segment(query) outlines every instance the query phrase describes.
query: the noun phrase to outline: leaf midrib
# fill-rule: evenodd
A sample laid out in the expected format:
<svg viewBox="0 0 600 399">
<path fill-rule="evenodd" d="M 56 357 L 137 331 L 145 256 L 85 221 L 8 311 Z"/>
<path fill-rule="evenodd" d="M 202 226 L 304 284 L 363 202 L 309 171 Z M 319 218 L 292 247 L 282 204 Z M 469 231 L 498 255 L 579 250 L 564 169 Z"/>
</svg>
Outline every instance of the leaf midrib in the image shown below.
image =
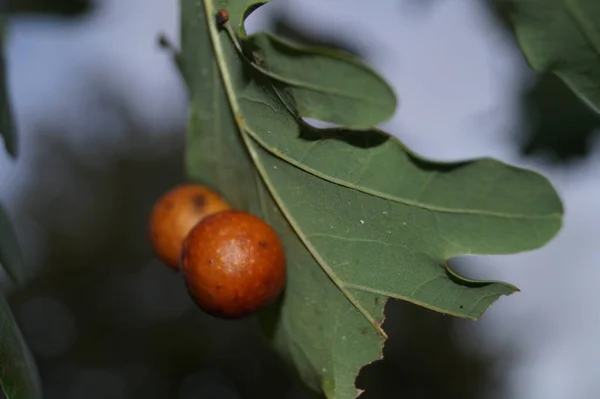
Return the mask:
<svg viewBox="0 0 600 399">
<path fill-rule="evenodd" d="M 288 210 L 284 205 L 280 197 L 276 194 L 258 156 L 249 143 L 250 138 L 246 135 L 246 128 L 242 112 L 233 89 L 232 81 L 229 68 L 227 67 L 223 49 L 214 23 L 211 18 L 216 12 L 211 0 L 204 0 L 205 18 L 208 25 L 210 36 L 218 67 L 221 73 L 224 88 L 234 115 L 235 122 L 238 127 L 241 137 L 260 175 L 276 203 L 294 231 L 298 236 L 306 248 L 332 281 L 353 305 L 369 322 L 378 333 L 386 339 L 387 335 L 377 321 L 359 302 L 351 293 L 346 290 L 345 285 L 321 257 L 315 249 L 306 238 L 299 227 L 290 216 Z"/>
</svg>

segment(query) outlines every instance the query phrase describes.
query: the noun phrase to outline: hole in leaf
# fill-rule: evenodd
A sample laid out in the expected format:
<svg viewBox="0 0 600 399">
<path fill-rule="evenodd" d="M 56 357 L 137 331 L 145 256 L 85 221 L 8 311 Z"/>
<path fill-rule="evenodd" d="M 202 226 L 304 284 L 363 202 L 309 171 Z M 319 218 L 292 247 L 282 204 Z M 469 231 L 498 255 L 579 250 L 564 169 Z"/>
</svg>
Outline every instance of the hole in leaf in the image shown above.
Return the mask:
<svg viewBox="0 0 600 399">
<path fill-rule="evenodd" d="M 270 2 L 262 5 L 256 4 L 247 10 L 246 10 L 244 23 L 247 34 L 250 35 L 262 31 L 273 31 L 270 28 L 277 12 L 277 8 L 281 8 L 280 2 Z"/>
<path fill-rule="evenodd" d="M 357 131 L 336 128 L 324 129 L 317 129 L 310 126 L 304 126 L 300 134 L 300 138 L 308 141 L 327 140 L 325 139 L 343 141 L 353 146 L 361 148 L 370 148 L 379 146 L 386 142 L 391 137 L 375 129 L 371 130 Z"/>
<path fill-rule="evenodd" d="M 302 120 L 305 124 L 313 128 L 318 129 L 324 129 L 341 128 L 341 126 L 340 125 L 325 121 L 323 121 L 312 118 L 303 117 Z"/>
</svg>

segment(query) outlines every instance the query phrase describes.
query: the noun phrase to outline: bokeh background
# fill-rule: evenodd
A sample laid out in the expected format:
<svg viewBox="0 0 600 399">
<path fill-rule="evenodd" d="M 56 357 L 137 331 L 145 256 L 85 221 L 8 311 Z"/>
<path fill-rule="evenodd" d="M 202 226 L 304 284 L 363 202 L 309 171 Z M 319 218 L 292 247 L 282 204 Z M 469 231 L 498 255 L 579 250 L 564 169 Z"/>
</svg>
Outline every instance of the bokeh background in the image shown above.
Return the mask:
<svg viewBox="0 0 600 399">
<path fill-rule="evenodd" d="M 17 290 L 4 278 L 3 287 L 39 367 L 46 399 L 74 399 L 309 398 L 259 335 L 255 320 L 220 321 L 201 314 L 188 297 L 182 281 L 153 258 L 146 236 L 146 221 L 153 202 L 163 191 L 184 180 L 183 159 L 187 101 L 184 86 L 168 52 L 157 44 L 159 33 L 178 44 L 178 2 L 157 0 L 98 0 L 88 5 L 78 0 L 5 1 L 12 10 L 6 49 L 11 94 L 19 137 L 19 157 L 15 160 L 0 152 L 0 199 L 6 204 L 26 256 L 28 284 Z M 401 101 L 396 115 L 382 126 L 423 156 L 443 161 L 488 156 L 541 171 L 555 184 L 566 206 L 565 226 L 554 241 L 538 251 L 508 256 L 473 256 L 453 260 L 452 265 L 468 276 L 506 280 L 523 291 L 497 301 L 477 323 L 446 317 L 399 301 L 387 308 L 385 359 L 363 369 L 357 381 L 366 392 L 361 398 L 529 399 L 600 398 L 600 347 L 596 344 L 600 331 L 600 316 L 595 306 L 600 296 L 600 250 L 595 242 L 600 234 L 599 144 L 596 135 L 599 118 L 584 107 L 554 76 L 536 76 L 528 69 L 503 20 L 490 1 L 474 0 L 275 0 L 249 18 L 249 30 L 268 29 L 300 40 L 343 48 L 365 58 L 393 85 Z"/>
</svg>

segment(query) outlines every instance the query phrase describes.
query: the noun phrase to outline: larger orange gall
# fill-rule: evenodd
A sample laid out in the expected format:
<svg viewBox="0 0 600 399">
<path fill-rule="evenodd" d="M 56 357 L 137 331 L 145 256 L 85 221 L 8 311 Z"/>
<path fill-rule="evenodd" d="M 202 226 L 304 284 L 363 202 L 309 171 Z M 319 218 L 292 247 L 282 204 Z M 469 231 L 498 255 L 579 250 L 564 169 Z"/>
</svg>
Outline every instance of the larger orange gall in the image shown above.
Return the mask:
<svg viewBox="0 0 600 399">
<path fill-rule="evenodd" d="M 178 270 L 181 251 L 185 238 L 191 229 L 204 218 L 218 212 L 230 209 L 230 205 L 219 195 L 205 186 L 193 184 L 183 184 L 172 189 L 159 198 L 153 208 L 149 223 L 149 235 L 152 246 L 157 257 L 173 270 Z"/>
<path fill-rule="evenodd" d="M 251 214 L 234 210 L 228 210 L 208 217 L 194 227 L 184 242 L 181 265 L 183 274 L 190 294 L 196 302 L 206 313 L 223 318 L 238 318 L 254 313 L 275 300 L 284 288 L 286 273 L 286 265 L 284 249 L 276 232 L 265 221 Z"/>
</svg>

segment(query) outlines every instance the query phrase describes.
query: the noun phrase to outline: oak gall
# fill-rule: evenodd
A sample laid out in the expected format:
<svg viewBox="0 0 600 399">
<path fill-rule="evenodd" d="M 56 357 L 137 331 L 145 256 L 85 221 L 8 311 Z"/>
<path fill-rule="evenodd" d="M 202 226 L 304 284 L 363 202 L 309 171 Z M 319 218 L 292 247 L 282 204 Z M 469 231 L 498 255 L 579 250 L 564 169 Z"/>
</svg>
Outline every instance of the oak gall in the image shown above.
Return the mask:
<svg viewBox="0 0 600 399">
<path fill-rule="evenodd" d="M 152 246 L 157 257 L 171 269 L 178 270 L 181 251 L 185 237 L 194 226 L 205 217 L 230 208 L 229 204 L 219 195 L 205 186 L 193 184 L 183 184 L 169 191 L 159 198 L 153 208 L 149 223 L 149 235 Z"/>
<path fill-rule="evenodd" d="M 216 14 L 215 18 L 218 26 L 221 27 L 229 20 L 229 16 L 228 11 L 224 9 L 220 9 Z"/>
<path fill-rule="evenodd" d="M 184 242 L 181 266 L 189 292 L 200 308 L 209 314 L 223 318 L 239 318 L 255 312 L 274 301 L 282 290 L 285 282 L 286 270 L 284 249 L 275 230 L 260 218 L 241 211 L 229 210 L 209 216 L 193 228 Z"/>
</svg>

